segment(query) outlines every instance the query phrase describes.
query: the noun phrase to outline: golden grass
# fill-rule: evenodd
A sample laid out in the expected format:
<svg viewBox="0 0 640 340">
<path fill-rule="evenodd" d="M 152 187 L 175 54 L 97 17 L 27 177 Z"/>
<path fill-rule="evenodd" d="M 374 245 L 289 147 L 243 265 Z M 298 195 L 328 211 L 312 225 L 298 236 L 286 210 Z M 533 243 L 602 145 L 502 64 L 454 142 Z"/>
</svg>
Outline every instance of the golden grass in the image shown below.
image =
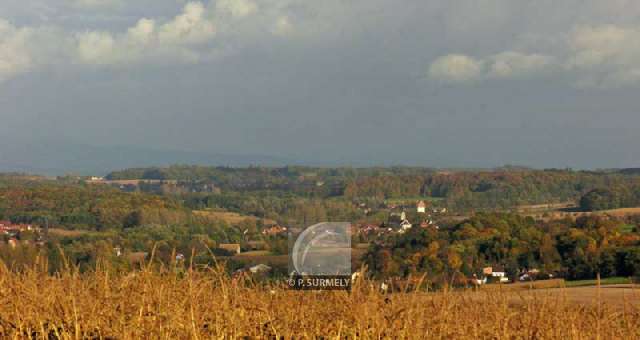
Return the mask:
<svg viewBox="0 0 640 340">
<path fill-rule="evenodd" d="M 82 274 L 72 269 L 55 276 L 48 275 L 41 267 L 16 273 L 0 267 L 0 338 L 119 339 L 198 339 L 252 337 L 259 338 L 314 338 L 319 335 L 329 338 L 519 339 L 631 339 L 640 337 L 640 310 L 630 304 L 620 308 L 608 304 L 582 305 L 569 302 L 562 294 L 499 293 L 485 291 L 380 293 L 370 281 L 360 281 L 351 292 L 328 291 L 314 292 L 289 291 L 282 286 L 264 285 L 234 281 L 221 271 L 214 269 L 200 271 L 144 268 L 138 272 L 117 274 L 101 267 L 90 273 Z"/>
<path fill-rule="evenodd" d="M 240 254 L 230 257 L 218 257 L 221 259 L 231 259 L 239 263 L 246 265 L 250 265 L 265 264 L 270 266 L 279 267 L 285 267 L 289 264 L 289 259 L 287 255 L 260 255 L 246 256 L 242 256 L 242 254 Z"/>
<path fill-rule="evenodd" d="M 635 207 L 631 208 L 623 208 L 607 210 L 600 211 L 596 212 L 596 214 L 613 216 L 620 217 L 624 217 L 624 216 L 640 214 L 640 207 Z"/>
<path fill-rule="evenodd" d="M 72 238 L 76 237 L 80 237 L 84 235 L 88 234 L 91 232 L 84 230 L 69 230 L 57 228 L 49 228 L 49 233 L 52 235 L 63 237 L 70 237 Z"/>
<path fill-rule="evenodd" d="M 564 279 L 553 279 L 551 280 L 541 280 L 535 281 L 521 282 L 506 284 L 488 284 L 481 287 L 481 289 L 488 290 L 494 290 L 513 291 L 518 290 L 518 291 L 534 289 L 541 289 L 560 288 L 565 287 L 565 283 Z"/>
<path fill-rule="evenodd" d="M 608 216 L 622 218 L 628 216 L 640 214 L 640 207 L 636 207 L 632 208 L 622 208 L 589 212 L 575 211 L 565 211 L 554 209 L 546 211 L 520 211 L 523 215 L 546 221 L 561 219 L 568 217 L 572 217 L 575 218 L 583 216 Z"/>
<path fill-rule="evenodd" d="M 520 205 L 515 207 L 519 212 L 546 211 L 556 210 L 568 208 L 575 207 L 575 202 L 565 202 L 563 203 L 552 203 L 542 204 Z"/>
</svg>

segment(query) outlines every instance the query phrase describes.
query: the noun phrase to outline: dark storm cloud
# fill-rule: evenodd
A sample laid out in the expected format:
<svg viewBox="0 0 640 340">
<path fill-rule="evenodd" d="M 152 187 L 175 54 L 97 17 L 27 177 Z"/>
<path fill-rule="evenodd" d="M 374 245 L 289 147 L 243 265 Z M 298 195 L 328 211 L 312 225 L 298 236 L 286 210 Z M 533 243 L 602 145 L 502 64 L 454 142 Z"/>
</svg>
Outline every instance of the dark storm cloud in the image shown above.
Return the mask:
<svg viewBox="0 0 640 340">
<path fill-rule="evenodd" d="M 568 1 L 561 4 L 550 1 L 371 1 L 221 0 L 208 3 L 164 1 L 131 2 L 87 0 L 83 1 L 28 1 L 29 6 L 0 5 L 0 120 L 0 159 L 3 169 L 64 167 L 53 160 L 82 158 L 87 169 L 95 150 L 131 148 L 113 160 L 115 167 L 174 161 L 213 163 L 225 163 L 212 155 L 252 155 L 257 161 L 363 165 L 400 164 L 439 166 L 494 166 L 508 163 L 544 167 L 617 167 L 638 165 L 637 132 L 639 102 L 635 99 L 640 75 L 640 5 L 627 1 Z M 138 156 L 146 150 L 175 150 L 152 159 Z M 183 149 L 190 157 L 173 157 Z"/>
</svg>

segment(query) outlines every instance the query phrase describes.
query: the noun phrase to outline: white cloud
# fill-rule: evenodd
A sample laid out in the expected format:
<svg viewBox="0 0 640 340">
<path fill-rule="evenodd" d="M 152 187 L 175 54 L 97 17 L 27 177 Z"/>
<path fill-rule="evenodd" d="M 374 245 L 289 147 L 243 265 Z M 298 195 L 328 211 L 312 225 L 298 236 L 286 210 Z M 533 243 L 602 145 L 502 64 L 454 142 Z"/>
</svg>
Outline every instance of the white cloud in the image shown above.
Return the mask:
<svg viewBox="0 0 640 340">
<path fill-rule="evenodd" d="M 572 50 L 573 54 L 569 61 L 568 66 L 576 68 L 588 68 L 612 62 L 612 58 L 618 59 L 625 56 L 627 51 L 632 47 L 629 43 L 633 43 L 633 39 L 640 37 L 636 31 L 631 29 L 625 29 L 612 25 L 596 27 L 580 27 L 574 30 L 569 38 L 569 43 Z"/>
<path fill-rule="evenodd" d="M 122 0 L 67 0 L 71 5 L 76 8 L 91 9 L 111 9 L 120 7 L 124 4 Z"/>
<path fill-rule="evenodd" d="M 455 54 L 444 56 L 437 59 L 431 64 L 429 71 L 430 78 L 438 81 L 452 83 L 469 83 L 480 80 L 501 78 L 502 79 L 530 76 L 535 76 L 543 73 L 550 67 L 556 63 L 553 57 L 539 54 L 527 54 L 519 52 L 507 51 L 484 58 L 477 58 L 470 56 Z"/>
<path fill-rule="evenodd" d="M 51 28 L 43 27 L 39 28 L 25 27 L 20 28 L 15 26 L 6 20 L 0 19 L 0 83 L 17 75 L 47 64 L 59 63 L 61 59 L 61 49 L 67 48 L 66 41 L 62 40 L 55 30 Z"/>
<path fill-rule="evenodd" d="M 569 50 L 569 56 L 565 64 L 568 71 L 575 72 L 579 78 L 577 82 L 580 86 L 599 87 L 612 87 L 633 85 L 640 83 L 640 26 L 625 27 L 613 25 L 603 25 L 601 26 L 580 26 L 573 30 L 568 38 Z"/>
<path fill-rule="evenodd" d="M 251 23 L 241 23 L 239 19 L 258 14 L 259 6 L 253 0 L 220 0 L 207 5 L 198 1 L 187 2 L 179 14 L 168 20 L 157 18 L 143 18 L 138 20 L 136 24 L 119 32 L 104 29 L 66 30 L 61 28 L 17 27 L 0 18 L 0 82 L 22 73 L 45 66 L 54 66 L 60 63 L 94 65 L 128 65 L 139 62 L 183 62 L 192 63 L 224 54 L 215 51 L 219 48 L 225 48 L 216 46 L 216 38 L 220 33 L 219 26 L 227 27 L 225 34 L 233 35 L 233 39 L 242 39 L 242 34 L 263 34 L 285 35 L 293 29 L 284 9 L 289 2 L 284 0 L 285 6 L 278 1 L 267 2 L 266 13 Z M 73 6 L 96 7 L 118 4 L 120 0 L 73 0 Z"/>
<path fill-rule="evenodd" d="M 200 2 L 189 2 L 184 6 L 183 13 L 161 27 L 158 33 L 159 42 L 163 44 L 196 44 L 204 42 L 212 38 L 215 34 L 215 28 L 214 23 L 205 16 L 206 12 L 204 5 Z"/>
<path fill-rule="evenodd" d="M 431 78 L 444 82 L 459 83 L 466 83 L 471 82 L 479 78 L 483 71 L 483 63 L 469 56 L 457 54 L 452 54 L 438 58 L 432 63 L 429 70 L 429 74 Z"/>
<path fill-rule="evenodd" d="M 226 14 L 230 15 L 235 18 L 242 18 L 250 15 L 255 13 L 258 9 L 258 5 L 254 2 L 250 0 L 217 0 L 215 7 L 216 11 L 220 14 Z"/>
<path fill-rule="evenodd" d="M 153 41 L 156 29 L 156 25 L 155 20 L 144 18 L 140 19 L 136 25 L 128 29 L 127 36 L 134 42 L 145 45 Z"/>
<path fill-rule="evenodd" d="M 276 21 L 274 25 L 271 30 L 273 34 L 281 36 L 287 35 L 293 31 L 293 25 L 292 25 L 288 16 L 280 16 Z"/>
<path fill-rule="evenodd" d="M 77 54 L 81 62 L 89 64 L 126 64 L 144 60 L 163 59 L 186 62 L 194 62 L 199 60 L 200 47 L 211 41 L 215 36 L 216 32 L 214 23 L 208 18 L 204 5 L 199 2 L 189 2 L 184 7 L 182 13 L 166 23 L 158 25 L 154 19 L 142 18 L 124 34 L 116 35 L 109 32 L 95 31 L 77 34 Z"/>
<path fill-rule="evenodd" d="M 542 73 L 555 62 L 554 57 L 538 54 L 526 54 L 510 51 L 506 51 L 490 57 L 489 76 L 500 78 L 518 77 L 536 75 Z"/>
<path fill-rule="evenodd" d="M 181 13 L 172 19 L 159 24 L 157 19 L 142 18 L 133 26 L 120 33 L 102 30 L 91 30 L 72 32 L 53 27 L 17 27 L 5 20 L 0 19 L 0 83 L 22 73 L 43 67 L 50 67 L 65 63 L 70 64 L 105 65 L 126 65 L 142 61 L 179 62 L 198 62 L 202 56 L 214 55 L 209 45 L 217 35 L 212 15 L 201 2 L 189 2 L 184 7 Z"/>
<path fill-rule="evenodd" d="M 77 35 L 77 50 L 79 58 L 82 62 L 93 64 L 107 64 L 113 62 L 115 57 L 115 47 L 116 43 L 112 35 L 106 32 L 85 32 Z"/>
<path fill-rule="evenodd" d="M 32 67 L 32 59 L 29 52 L 28 41 L 31 31 L 27 29 L 17 29 L 7 21 L 0 20 L 0 81 L 4 80 L 13 76 L 18 73 L 23 72 Z"/>
<path fill-rule="evenodd" d="M 413 30 L 435 31 L 440 27 L 439 38 L 425 40 L 438 42 L 428 47 L 441 48 L 441 56 L 432 62 L 428 69 L 429 78 L 440 82 L 465 84 L 477 82 L 556 76 L 579 86 L 598 87 L 628 86 L 640 84 L 640 25 L 635 14 L 640 13 L 640 5 L 629 7 L 624 0 L 615 0 L 617 5 L 603 5 L 593 1 L 582 7 L 576 19 L 566 20 L 566 14 L 558 12 L 545 14 L 552 1 L 531 3 L 506 1 L 460 1 L 457 5 L 442 1 L 428 1 L 429 5 L 424 8 L 414 3 L 411 7 L 435 20 L 424 20 L 419 24 L 411 21 L 412 17 L 385 1 L 347 2 L 336 0 L 313 2 L 298 0 L 217 0 L 187 2 L 179 13 L 175 14 L 175 0 L 160 3 L 153 0 L 130 2 L 119 0 L 60 0 L 56 3 L 38 0 L 37 4 L 52 4 L 46 21 L 50 26 L 18 26 L 0 20 L 0 81 L 40 67 L 62 64 L 114 65 L 155 62 L 198 62 L 256 45 L 264 45 L 272 35 L 287 38 L 291 43 L 312 41 L 326 44 L 345 41 L 375 32 L 377 23 L 393 20 L 379 27 L 393 33 L 406 20 Z M 115 23 L 85 21 L 78 16 L 110 16 L 100 12 L 99 8 L 111 8 L 123 3 L 122 20 Z M 141 13 L 151 3 L 165 10 L 173 10 L 173 15 L 157 10 L 155 15 L 132 22 L 127 13 Z M 600 25 L 599 13 L 606 9 L 608 21 L 617 12 L 623 22 Z M 522 11 L 531 14 L 517 21 L 513 13 Z M 499 35 L 509 24 L 509 37 Z M 541 25 L 539 21 L 548 17 L 549 25 Z M 445 21 L 443 25 L 433 25 L 437 18 Z M 478 38 L 496 37 L 478 44 Z M 74 12 L 79 7 L 97 10 Z M 486 8 L 497 8 L 498 12 L 480 10 Z M 23 8 L 10 5 L 14 12 Z M 462 49 L 466 54 L 455 54 Z M 18 22 L 35 22 L 24 19 Z"/>
<path fill-rule="evenodd" d="M 566 33 L 563 42 L 550 51 L 553 55 L 538 53 L 525 53 L 514 51 L 507 51 L 487 56 L 446 55 L 435 60 L 431 65 L 429 72 L 430 77 L 435 80 L 459 83 L 467 83 L 477 80 L 522 78 L 552 75 L 560 75 L 577 87 L 590 88 L 610 88 L 640 85 L 640 25 L 622 26 L 609 24 L 596 26 L 578 26 Z"/>
</svg>

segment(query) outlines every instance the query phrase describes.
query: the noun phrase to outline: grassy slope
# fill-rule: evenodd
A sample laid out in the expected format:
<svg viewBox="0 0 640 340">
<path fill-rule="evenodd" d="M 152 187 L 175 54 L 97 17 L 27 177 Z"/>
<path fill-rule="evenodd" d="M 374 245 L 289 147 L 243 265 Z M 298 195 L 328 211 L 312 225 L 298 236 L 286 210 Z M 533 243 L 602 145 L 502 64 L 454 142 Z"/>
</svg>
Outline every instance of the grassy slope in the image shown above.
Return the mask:
<svg viewBox="0 0 640 340">
<path fill-rule="evenodd" d="M 600 284 L 603 285 L 629 284 L 632 283 L 630 279 L 625 277 L 613 277 L 609 278 L 602 278 Z M 565 284 L 566 287 L 574 287 L 589 286 L 593 286 L 597 285 L 597 280 L 578 280 L 576 281 L 566 281 Z"/>
</svg>

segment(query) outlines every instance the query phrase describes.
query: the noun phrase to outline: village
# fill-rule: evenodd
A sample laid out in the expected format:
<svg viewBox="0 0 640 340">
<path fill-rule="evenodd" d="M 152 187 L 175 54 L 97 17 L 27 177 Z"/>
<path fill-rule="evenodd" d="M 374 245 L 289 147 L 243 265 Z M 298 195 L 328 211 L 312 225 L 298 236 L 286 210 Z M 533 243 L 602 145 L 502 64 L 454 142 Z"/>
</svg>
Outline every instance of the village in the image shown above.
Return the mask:
<svg viewBox="0 0 640 340">
<path fill-rule="evenodd" d="M 364 250 L 372 244 L 381 242 L 384 238 L 395 235 L 402 235 L 415 228 L 438 231 L 440 227 L 438 221 L 448 214 L 446 208 L 431 207 L 421 199 L 413 205 L 407 204 L 389 204 L 386 208 L 388 212 L 388 219 L 379 223 L 358 223 L 352 226 L 351 233 L 359 241 L 353 245 L 353 256 L 361 256 Z M 233 273 L 234 277 L 242 277 L 259 275 L 263 276 L 271 272 L 274 267 L 273 261 L 277 262 L 275 266 L 282 265 L 286 252 L 274 253 L 268 243 L 274 240 L 286 240 L 290 233 L 297 234 L 301 232 L 301 228 L 287 227 L 277 224 L 270 224 L 260 230 L 260 239 L 245 239 L 241 242 L 233 243 L 217 243 L 214 249 L 215 253 L 225 258 L 237 260 L 244 264 Z M 18 246 L 45 246 L 48 230 L 32 224 L 16 223 L 9 221 L 0 221 L 0 233 L 5 244 L 14 250 Z M 537 277 L 539 270 L 534 268 L 530 269 L 522 269 L 516 277 L 509 278 L 503 266 L 499 264 L 483 268 L 483 272 L 468 279 L 469 284 L 482 285 L 489 283 L 503 283 L 532 280 Z M 149 258 L 149 252 L 135 252 L 127 254 L 133 262 L 140 262 Z M 175 252 L 175 263 L 182 263 L 186 258 L 185 253 Z M 115 256 L 119 257 L 125 254 L 124 248 L 116 245 L 113 250 Z M 361 209 L 372 211 L 365 205 L 360 205 Z"/>
<path fill-rule="evenodd" d="M 414 204 L 390 204 L 385 207 L 389 211 L 386 220 L 379 223 L 357 223 L 351 226 L 353 241 L 359 241 L 352 244 L 352 254 L 355 263 L 360 263 L 359 258 L 371 244 L 383 244 L 383 240 L 394 235 L 403 235 L 415 228 L 426 230 L 440 231 L 440 226 L 438 221 L 449 216 L 446 207 L 431 207 L 421 199 Z M 263 277 L 275 268 L 285 254 L 275 255 L 266 251 L 269 245 L 263 240 L 249 240 L 241 243 L 221 243 L 216 247 L 226 252 L 235 259 L 240 259 L 246 264 L 233 273 L 234 279 L 256 276 Z M 516 273 L 511 273 L 511 278 L 504 265 L 496 263 L 489 266 L 484 267 L 481 272 L 461 280 L 470 285 L 500 284 L 531 281 L 541 279 L 550 279 L 554 276 L 550 274 L 541 275 L 539 268 L 522 268 Z M 301 232 L 300 228 L 290 228 L 275 224 L 264 228 L 261 233 L 263 238 L 287 238 L 291 232 L 295 236 Z M 392 277 L 385 280 L 381 287 L 391 287 L 394 282 L 407 281 Z M 371 211 L 363 203 L 359 208 Z"/>
<path fill-rule="evenodd" d="M 45 243 L 45 238 L 40 227 L 30 224 L 12 223 L 11 221 L 1 220 L 0 223 L 0 234 L 5 244 L 12 248 L 16 248 L 19 244 L 25 245 L 29 245 L 33 244 L 39 246 L 43 246 Z"/>
<path fill-rule="evenodd" d="M 422 199 L 413 206 L 392 204 L 386 206 L 389 212 L 387 220 L 376 224 L 372 223 L 358 224 L 354 226 L 355 233 L 366 236 L 381 236 L 387 234 L 391 234 L 395 233 L 402 234 L 414 227 L 439 229 L 436 219 L 441 217 L 448 212 L 446 208 L 436 208 L 426 209 L 429 207 Z M 415 208 L 414 218 L 413 222 L 410 221 L 407 212 Z M 362 209 L 363 207 L 368 213 L 372 210 L 361 204 Z"/>
</svg>

